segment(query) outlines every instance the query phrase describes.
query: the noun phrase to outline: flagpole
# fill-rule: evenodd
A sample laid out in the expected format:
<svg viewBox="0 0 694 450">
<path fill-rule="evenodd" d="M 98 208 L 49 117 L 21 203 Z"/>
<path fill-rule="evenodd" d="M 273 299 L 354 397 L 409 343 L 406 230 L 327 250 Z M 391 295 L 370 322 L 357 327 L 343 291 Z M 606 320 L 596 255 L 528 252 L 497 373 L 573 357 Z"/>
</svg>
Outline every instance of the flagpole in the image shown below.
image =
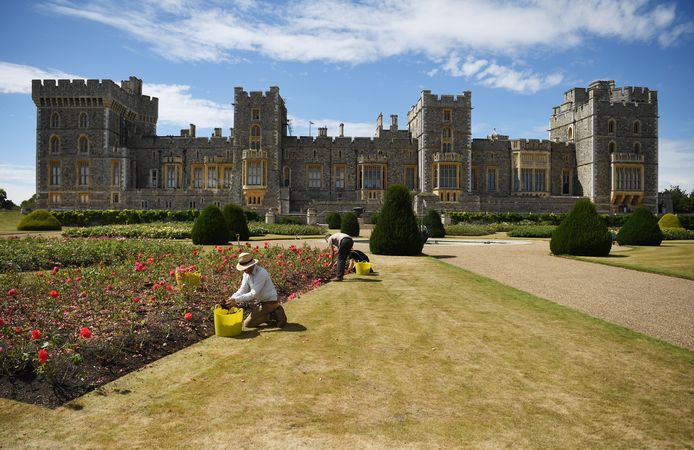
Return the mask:
<svg viewBox="0 0 694 450">
<path fill-rule="evenodd" d="M 309 137 L 311 137 L 311 125 L 314 124 L 312 121 L 309 121 Z"/>
</svg>

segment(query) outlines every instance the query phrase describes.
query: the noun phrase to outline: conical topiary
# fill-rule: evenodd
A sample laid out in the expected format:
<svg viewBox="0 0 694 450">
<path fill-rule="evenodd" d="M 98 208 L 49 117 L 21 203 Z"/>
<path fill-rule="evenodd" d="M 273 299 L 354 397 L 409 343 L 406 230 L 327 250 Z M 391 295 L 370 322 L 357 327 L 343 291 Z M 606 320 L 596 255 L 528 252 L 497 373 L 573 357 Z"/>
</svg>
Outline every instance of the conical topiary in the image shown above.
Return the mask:
<svg viewBox="0 0 694 450">
<path fill-rule="evenodd" d="M 553 233 L 550 244 L 551 253 L 558 255 L 565 254 L 587 256 L 605 256 L 609 254 L 612 243 L 611 235 L 602 219 L 598 215 L 595 207 L 589 199 L 580 199 L 574 205 L 572 209 Z"/>
<path fill-rule="evenodd" d="M 222 212 L 228 228 L 229 230 L 229 236 L 231 240 L 242 240 L 247 241 L 250 237 L 250 233 L 246 219 L 246 216 L 242 208 L 238 205 L 232 203 L 225 206 Z"/>
<path fill-rule="evenodd" d="M 59 220 L 47 210 L 36 210 L 21 219 L 17 226 L 17 230 L 24 231 L 38 231 L 61 230 L 62 226 Z"/>
<path fill-rule="evenodd" d="M 191 237 L 194 244 L 199 245 L 223 245 L 229 242 L 229 230 L 225 219 L 221 211 L 217 206 L 212 204 L 207 206 L 200 214 L 194 224 L 191 233 Z"/>
<path fill-rule="evenodd" d="M 384 204 L 379 214 L 378 221 L 373 230 L 369 242 L 371 252 L 375 254 L 419 256 L 424 244 L 412 206 L 412 199 L 409 191 L 405 185 L 393 185 L 388 190 L 385 197 Z"/>
<path fill-rule="evenodd" d="M 658 224 L 661 229 L 666 228 L 683 228 L 679 219 L 677 215 L 670 213 L 666 213 L 658 222 Z"/>
<path fill-rule="evenodd" d="M 327 215 L 326 221 L 329 229 L 340 229 L 341 227 L 341 223 L 342 219 L 340 214 L 336 212 L 333 212 Z"/>
<path fill-rule="evenodd" d="M 340 231 L 349 235 L 353 237 L 359 236 L 360 232 L 360 228 L 357 217 L 354 213 L 349 212 L 342 215 L 341 221 Z"/>
<path fill-rule="evenodd" d="M 429 209 L 426 214 L 423 220 L 423 224 L 427 227 L 428 236 L 434 238 L 441 238 L 445 237 L 445 229 L 442 222 L 441 218 L 438 212 L 433 209 Z"/>
<path fill-rule="evenodd" d="M 659 246 L 663 239 L 663 234 L 660 228 L 657 220 L 650 210 L 644 207 L 638 207 L 635 211 L 624 224 L 619 231 L 617 235 L 617 242 L 622 245 Z"/>
</svg>

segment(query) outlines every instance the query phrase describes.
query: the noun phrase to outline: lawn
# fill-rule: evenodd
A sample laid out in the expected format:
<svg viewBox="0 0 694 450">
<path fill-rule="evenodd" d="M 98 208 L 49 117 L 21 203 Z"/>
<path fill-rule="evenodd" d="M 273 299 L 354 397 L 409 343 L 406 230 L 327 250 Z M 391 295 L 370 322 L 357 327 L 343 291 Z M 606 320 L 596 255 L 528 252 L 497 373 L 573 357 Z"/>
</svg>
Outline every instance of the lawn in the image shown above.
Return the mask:
<svg viewBox="0 0 694 450">
<path fill-rule="evenodd" d="M 246 331 L 240 338 L 209 338 L 54 410 L 0 399 L 0 442 L 8 448 L 69 446 L 80 447 L 230 447 L 411 448 L 492 447 L 577 448 L 686 447 L 694 445 L 694 353 L 584 315 L 431 258 L 373 257 L 379 276 L 349 277 L 342 283 L 330 283 L 285 305 L 290 324 L 283 330 Z"/>
<path fill-rule="evenodd" d="M 8 211 L 4 210 L 0 210 L 0 234 L 7 233 L 16 233 L 17 231 L 16 227 L 19 222 L 23 216 L 21 214 L 19 210 L 14 210 Z"/>
<path fill-rule="evenodd" d="M 575 257 L 578 259 L 637 270 L 679 277 L 694 280 L 694 241 L 663 241 L 660 246 L 629 246 L 630 250 L 622 251 L 613 251 L 608 257 Z"/>
</svg>

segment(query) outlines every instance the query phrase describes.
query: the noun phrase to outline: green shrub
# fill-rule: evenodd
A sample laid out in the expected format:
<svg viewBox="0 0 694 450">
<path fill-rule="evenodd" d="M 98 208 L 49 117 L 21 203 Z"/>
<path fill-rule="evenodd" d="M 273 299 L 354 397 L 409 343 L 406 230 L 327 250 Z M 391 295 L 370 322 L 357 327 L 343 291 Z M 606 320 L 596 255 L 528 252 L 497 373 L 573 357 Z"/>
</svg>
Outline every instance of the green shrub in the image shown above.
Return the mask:
<svg viewBox="0 0 694 450">
<path fill-rule="evenodd" d="M 681 223 L 677 215 L 671 213 L 667 213 L 658 221 L 658 225 L 662 228 L 683 228 Z"/>
<path fill-rule="evenodd" d="M 45 210 L 36 210 L 21 219 L 17 226 L 17 230 L 24 231 L 36 231 L 57 230 L 61 230 L 62 227 L 60 221 L 51 213 Z"/>
<path fill-rule="evenodd" d="M 191 233 L 191 237 L 194 244 L 199 245 L 223 245 L 229 242 L 229 230 L 224 216 L 220 210 L 216 205 L 212 204 L 203 209 L 194 224 Z"/>
<path fill-rule="evenodd" d="M 329 229 L 337 229 L 341 228 L 341 219 L 342 221 L 340 214 L 336 212 L 332 212 L 327 215 L 326 220 Z"/>
<path fill-rule="evenodd" d="M 244 210 L 244 213 L 246 217 L 246 219 L 248 223 L 253 222 L 260 222 L 264 220 L 262 219 L 258 213 L 252 210 Z"/>
<path fill-rule="evenodd" d="M 551 252 L 556 255 L 565 254 L 587 256 L 605 256 L 609 254 L 612 243 L 611 235 L 604 222 L 597 213 L 594 205 L 589 199 L 580 199 L 574 205 L 571 211 L 553 233 L 551 238 L 550 245 Z"/>
<path fill-rule="evenodd" d="M 360 228 L 356 214 L 350 212 L 343 214 L 341 220 L 340 231 L 354 237 L 359 236 L 360 232 Z"/>
<path fill-rule="evenodd" d="M 510 237 L 518 237 L 541 238 L 550 238 L 552 234 L 557 227 L 553 225 L 519 225 L 514 227 L 506 233 Z"/>
<path fill-rule="evenodd" d="M 281 216 L 279 222 L 280 224 L 287 225 L 304 225 L 306 221 L 302 219 L 302 218 L 290 216 Z"/>
<path fill-rule="evenodd" d="M 423 224 L 427 227 L 428 236 L 434 238 L 441 238 L 445 237 L 446 233 L 440 216 L 438 212 L 433 209 L 429 209 L 426 214 L 423 220 Z"/>
<path fill-rule="evenodd" d="M 660 228 L 657 220 L 650 210 L 644 207 L 638 207 L 627 221 L 620 229 L 616 236 L 617 242 L 622 245 L 659 246 L 663 239 L 663 234 Z"/>
<path fill-rule="evenodd" d="M 193 222 L 178 222 L 172 223 L 156 222 L 155 223 L 124 225 L 105 225 L 86 227 L 70 227 L 63 230 L 62 235 L 66 237 L 107 237 L 118 238 L 149 239 L 190 239 Z"/>
<path fill-rule="evenodd" d="M 688 230 L 694 230 L 694 215 L 690 214 L 686 215 L 682 214 L 677 216 L 682 226 L 683 227 Z"/>
<path fill-rule="evenodd" d="M 405 185 L 393 185 L 387 191 L 382 208 L 379 215 L 378 221 L 373 230 L 369 242 L 371 252 L 375 254 L 394 255 L 408 255 L 413 256 L 420 255 L 424 244 L 412 207 L 412 199 L 409 191 Z"/>
<path fill-rule="evenodd" d="M 379 215 L 380 215 L 380 211 L 379 211 L 372 214 L 371 215 L 369 219 L 370 224 L 375 225 L 378 223 Z"/>
<path fill-rule="evenodd" d="M 662 232 L 664 236 L 664 240 L 694 240 L 694 231 L 681 228 L 663 228 Z"/>
<path fill-rule="evenodd" d="M 455 225 L 450 225 L 444 228 L 447 235 L 452 236 L 481 236 L 491 234 L 495 232 L 492 225 L 476 224 L 459 224 Z"/>
<path fill-rule="evenodd" d="M 294 236 L 321 236 L 325 235 L 326 229 L 323 227 L 317 225 L 269 224 L 259 222 L 254 222 L 249 224 L 249 228 L 252 236 L 261 236 L 267 234 L 272 234 Z"/>
<path fill-rule="evenodd" d="M 250 237 L 250 232 L 243 209 L 238 205 L 232 203 L 226 205 L 223 210 L 222 213 L 227 224 L 231 240 L 242 240 L 247 241 Z"/>
</svg>

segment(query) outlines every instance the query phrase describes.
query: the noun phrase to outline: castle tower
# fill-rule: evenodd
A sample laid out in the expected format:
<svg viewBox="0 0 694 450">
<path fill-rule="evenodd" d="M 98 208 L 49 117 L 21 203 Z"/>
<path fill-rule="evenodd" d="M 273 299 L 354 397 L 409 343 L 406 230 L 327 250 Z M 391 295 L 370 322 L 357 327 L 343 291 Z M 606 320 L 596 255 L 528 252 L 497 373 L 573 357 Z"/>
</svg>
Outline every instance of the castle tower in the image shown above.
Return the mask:
<svg viewBox="0 0 694 450">
<path fill-rule="evenodd" d="M 418 101 L 408 113 L 408 124 L 411 135 L 418 143 L 418 184 L 423 195 L 432 194 L 438 197 L 440 201 L 457 203 L 461 201 L 464 192 L 470 191 L 471 134 L 471 91 L 466 91 L 459 96 L 445 95 L 439 96 L 431 94 L 430 90 L 423 90 Z"/>
<path fill-rule="evenodd" d="M 575 88 L 565 92 L 563 105 L 554 108 L 550 123 L 550 139 L 557 142 L 575 142 L 577 178 L 581 194 L 591 199 L 601 212 L 628 212 L 643 204 L 655 212 L 657 207 L 658 133 L 658 111 L 657 92 L 641 87 L 616 88 L 612 80 L 592 82 L 587 89 Z"/>
<path fill-rule="evenodd" d="M 156 134 L 158 99 L 142 95 L 142 81 L 133 77 L 118 86 L 110 80 L 54 80 L 32 80 L 32 98 L 37 108 L 37 127 L 36 146 L 38 206 L 42 208 L 59 209 L 88 208 L 122 208 L 126 203 L 126 192 L 132 182 L 135 167 L 128 148 L 128 140 L 144 134 L 152 135 Z"/>
</svg>

